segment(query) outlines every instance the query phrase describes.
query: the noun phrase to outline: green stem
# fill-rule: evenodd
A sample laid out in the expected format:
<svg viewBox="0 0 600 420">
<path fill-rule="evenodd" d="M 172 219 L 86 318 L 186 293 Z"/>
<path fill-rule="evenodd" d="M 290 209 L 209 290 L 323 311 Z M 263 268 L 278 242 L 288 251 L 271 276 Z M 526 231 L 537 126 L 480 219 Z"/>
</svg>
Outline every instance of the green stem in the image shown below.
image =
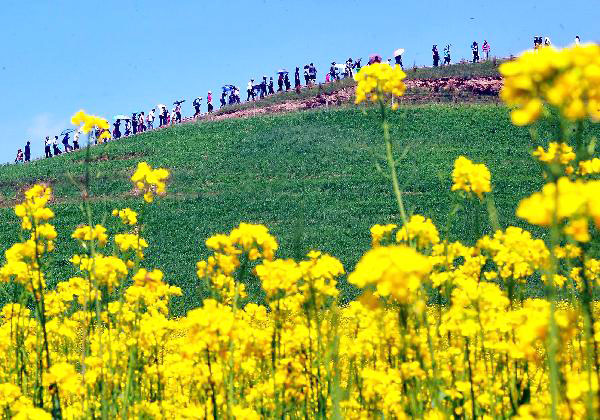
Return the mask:
<svg viewBox="0 0 600 420">
<path fill-rule="evenodd" d="M 403 203 L 402 194 L 398 181 L 396 165 L 393 155 L 393 146 L 391 140 L 389 129 L 389 121 L 388 123 L 385 103 L 381 99 L 380 105 L 382 124 L 384 139 L 386 147 L 386 157 L 389 168 L 392 181 L 393 189 L 396 199 L 403 224 L 406 225 L 408 222 L 407 214 Z"/>
</svg>

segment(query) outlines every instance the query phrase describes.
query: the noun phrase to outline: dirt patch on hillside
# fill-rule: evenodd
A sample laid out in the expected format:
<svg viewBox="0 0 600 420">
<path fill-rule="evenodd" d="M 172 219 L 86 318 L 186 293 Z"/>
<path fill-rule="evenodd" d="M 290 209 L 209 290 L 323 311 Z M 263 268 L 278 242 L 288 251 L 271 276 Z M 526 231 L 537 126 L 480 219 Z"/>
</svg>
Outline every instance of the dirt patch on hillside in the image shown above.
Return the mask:
<svg viewBox="0 0 600 420">
<path fill-rule="evenodd" d="M 407 80 L 407 96 L 400 99 L 400 103 L 418 103 L 439 102 L 444 99 L 453 102 L 477 102 L 477 97 L 497 98 L 502 85 L 501 77 L 461 78 L 450 78 Z M 349 87 L 330 93 L 321 93 L 314 97 L 304 100 L 291 100 L 283 103 L 239 110 L 220 114 L 203 118 L 209 120 L 221 120 L 233 118 L 242 118 L 320 108 L 340 106 L 354 101 L 354 87 Z"/>
<path fill-rule="evenodd" d="M 502 86 L 502 81 L 500 77 L 483 77 L 479 78 L 451 78 L 429 79 L 422 79 L 406 80 L 407 90 L 415 88 L 424 88 L 435 92 L 439 92 L 444 90 L 449 91 L 464 91 L 475 94 L 480 95 L 498 96 L 500 90 Z"/>
</svg>

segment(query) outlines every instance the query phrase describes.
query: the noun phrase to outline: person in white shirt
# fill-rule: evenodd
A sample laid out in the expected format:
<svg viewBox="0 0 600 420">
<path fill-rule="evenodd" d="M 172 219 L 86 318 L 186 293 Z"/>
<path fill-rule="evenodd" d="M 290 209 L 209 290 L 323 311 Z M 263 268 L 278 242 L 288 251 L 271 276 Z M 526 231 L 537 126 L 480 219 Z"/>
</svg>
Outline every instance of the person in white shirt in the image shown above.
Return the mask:
<svg viewBox="0 0 600 420">
<path fill-rule="evenodd" d="M 51 142 L 49 138 L 49 136 L 48 135 L 45 139 L 44 143 L 45 147 L 45 157 L 48 158 L 52 157 L 51 148 Z"/>
<path fill-rule="evenodd" d="M 577 35 L 575 38 L 575 45 L 580 45 L 580 37 Z"/>
<path fill-rule="evenodd" d="M 58 136 L 55 136 L 55 137 L 52 143 L 53 151 L 55 156 L 59 155 L 62 153 L 59 148 L 58 144 Z"/>
<path fill-rule="evenodd" d="M 252 79 L 248 82 L 247 89 L 247 101 L 248 101 L 252 98 L 253 102 L 254 100 L 253 81 L 253 79 Z"/>
<path fill-rule="evenodd" d="M 155 118 L 155 109 L 152 109 L 147 116 L 148 130 L 152 130 L 153 128 L 153 122 Z"/>
<path fill-rule="evenodd" d="M 74 150 L 78 150 L 80 148 L 79 143 L 79 139 L 81 132 L 78 130 L 77 130 L 74 135 L 73 144 L 73 148 Z"/>
</svg>

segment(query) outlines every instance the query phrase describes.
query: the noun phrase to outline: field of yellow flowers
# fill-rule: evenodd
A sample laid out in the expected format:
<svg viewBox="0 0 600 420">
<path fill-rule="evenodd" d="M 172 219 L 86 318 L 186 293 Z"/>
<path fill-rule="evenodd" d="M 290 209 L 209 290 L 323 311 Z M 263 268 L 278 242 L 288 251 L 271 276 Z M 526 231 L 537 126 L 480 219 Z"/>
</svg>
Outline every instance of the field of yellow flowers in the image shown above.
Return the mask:
<svg viewBox="0 0 600 420">
<path fill-rule="evenodd" d="M 11 302 L 0 311 L 0 403 L 3 418 L 33 419 L 56 418 L 430 418 L 597 418 L 600 408 L 599 309 L 593 294 L 600 276 L 600 260 L 595 258 L 600 226 L 600 181 L 592 180 L 600 171 L 600 159 L 594 157 L 595 140 L 583 137 L 584 126 L 600 119 L 600 46 L 588 45 L 559 50 L 549 48 L 527 53 L 500 68 L 506 80 L 502 93 L 515 125 L 532 125 L 543 118 L 555 121 L 556 135 L 532 154 L 538 161 L 547 185 L 518 204 L 517 216 L 548 231 L 546 242 L 517 227 L 500 228 L 494 202 L 492 177 L 486 166 L 458 155 L 452 175 L 460 212 L 484 205 L 495 233 L 469 245 L 445 240 L 427 216 L 407 214 L 396 170 L 394 144 L 389 135 L 390 98 L 404 94 L 404 72 L 385 64 L 370 65 L 357 74 L 356 102 L 371 102 L 380 108 L 389 175 L 403 225 L 376 225 L 371 228 L 372 244 L 347 279 L 362 290 L 361 298 L 345 306 L 338 305 L 336 282 L 346 271 L 338 259 L 314 249 L 301 261 L 277 258 L 278 243 L 265 226 L 242 223 L 227 234 L 216 234 L 205 241 L 213 255 L 197 264 L 197 276 L 212 293 L 200 307 L 177 319 L 169 315 L 169 300 L 183 291 L 166 283 L 161 270 L 144 267 L 144 253 L 151 239 L 143 237 L 144 208 L 165 193 L 170 171 L 140 163 L 130 181 L 143 198 L 138 209 L 115 209 L 112 215 L 122 223 L 120 231 L 110 232 L 102 225 L 92 225 L 92 215 L 83 193 L 83 223 L 71 234 L 82 250 L 70 260 L 81 274 L 48 289 L 44 275 L 57 238 L 50 186 L 35 185 L 15 208 L 23 238 L 6 252 L 6 261 L 0 269 L 0 280 L 7 284 Z M 267 305 L 247 303 L 244 284 L 250 276 L 260 282 Z M 79 112 L 72 119 L 85 130 L 107 124 L 102 119 Z M 534 277 L 544 282 L 544 295 L 533 299 L 524 293 L 523 284 Z"/>
</svg>

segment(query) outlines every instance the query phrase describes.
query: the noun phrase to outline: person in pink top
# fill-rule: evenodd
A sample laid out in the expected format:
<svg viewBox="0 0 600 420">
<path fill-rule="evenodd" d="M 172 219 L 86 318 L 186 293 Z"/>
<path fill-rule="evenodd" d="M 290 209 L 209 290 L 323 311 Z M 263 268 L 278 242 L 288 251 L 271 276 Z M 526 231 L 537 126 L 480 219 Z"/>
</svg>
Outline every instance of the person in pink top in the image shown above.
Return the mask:
<svg viewBox="0 0 600 420">
<path fill-rule="evenodd" d="M 488 60 L 489 58 L 489 53 L 491 49 L 491 48 L 487 40 L 484 40 L 484 42 L 482 46 L 482 50 L 484 54 L 485 60 Z"/>
<path fill-rule="evenodd" d="M 213 111 L 212 98 L 212 92 L 208 90 L 207 99 L 208 113 L 210 113 Z"/>
</svg>

